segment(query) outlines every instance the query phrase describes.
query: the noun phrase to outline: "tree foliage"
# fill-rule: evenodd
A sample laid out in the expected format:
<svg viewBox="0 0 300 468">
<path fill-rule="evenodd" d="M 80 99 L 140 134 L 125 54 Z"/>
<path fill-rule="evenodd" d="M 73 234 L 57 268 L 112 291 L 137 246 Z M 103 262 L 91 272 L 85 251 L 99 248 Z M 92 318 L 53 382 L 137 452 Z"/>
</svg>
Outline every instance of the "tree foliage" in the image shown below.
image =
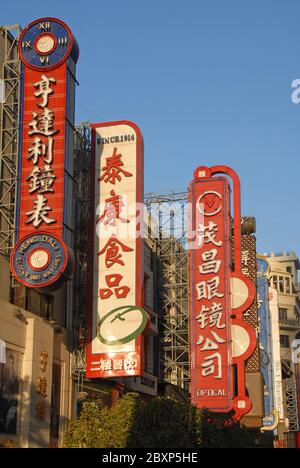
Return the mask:
<svg viewBox="0 0 300 468">
<path fill-rule="evenodd" d="M 255 441 L 259 436 L 258 431 L 248 429 L 244 427 L 238 422 L 233 420 L 233 412 L 224 414 L 211 413 L 206 410 L 198 413 L 196 425 L 197 429 L 197 446 L 203 448 L 255 448 Z"/>
<path fill-rule="evenodd" d="M 254 446 L 255 432 L 247 430 L 238 423 L 233 422 L 227 415 L 216 415 L 207 411 L 197 412 L 192 405 L 169 397 L 158 397 L 145 401 L 136 393 L 128 393 L 120 399 L 113 408 L 99 408 L 95 402 L 86 402 L 79 418 L 71 422 L 65 437 L 65 447 L 76 448 L 246 448 Z"/>
<path fill-rule="evenodd" d="M 139 448 L 187 448 L 195 446 L 195 409 L 190 405 L 171 398 L 161 397 L 157 397 L 143 404 L 140 413 L 133 423 L 133 428 L 130 439 L 128 441 L 130 447 Z"/>
<path fill-rule="evenodd" d="M 79 418 L 70 422 L 68 431 L 65 435 L 65 446 L 75 448 L 95 448 L 99 447 L 99 441 L 101 438 L 101 434 L 103 423 L 107 416 L 108 410 L 100 409 L 96 403 L 92 401 L 90 401 L 83 404 L 82 412 Z"/>
</svg>

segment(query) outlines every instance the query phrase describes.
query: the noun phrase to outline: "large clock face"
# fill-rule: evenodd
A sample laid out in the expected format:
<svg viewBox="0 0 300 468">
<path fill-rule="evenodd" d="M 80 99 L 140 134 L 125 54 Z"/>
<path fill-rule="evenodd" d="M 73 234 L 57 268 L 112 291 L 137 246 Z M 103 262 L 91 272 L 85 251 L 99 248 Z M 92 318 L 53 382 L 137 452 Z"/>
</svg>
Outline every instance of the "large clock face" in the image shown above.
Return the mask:
<svg viewBox="0 0 300 468">
<path fill-rule="evenodd" d="M 20 38 L 19 45 L 19 51 L 22 61 L 28 66 L 36 70 L 49 69 L 56 67 L 65 61 L 69 55 L 72 47 L 72 35 L 66 24 L 59 20 L 50 18 L 46 19 L 38 20 L 30 24 L 23 32 Z"/>
</svg>

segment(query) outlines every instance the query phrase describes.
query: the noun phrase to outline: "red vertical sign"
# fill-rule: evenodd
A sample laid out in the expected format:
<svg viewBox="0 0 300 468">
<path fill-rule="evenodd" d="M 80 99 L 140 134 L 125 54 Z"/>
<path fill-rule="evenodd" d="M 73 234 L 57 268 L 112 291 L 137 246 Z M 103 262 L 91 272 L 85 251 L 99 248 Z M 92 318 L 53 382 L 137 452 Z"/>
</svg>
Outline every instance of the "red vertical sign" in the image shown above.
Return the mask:
<svg viewBox="0 0 300 468">
<path fill-rule="evenodd" d="M 230 188 L 226 178 L 205 178 L 193 180 L 190 186 L 190 202 L 192 207 L 190 255 L 190 291 L 191 315 L 190 319 L 191 339 L 191 386 L 192 402 L 199 408 L 208 408 L 214 411 L 228 412 L 232 409 L 233 385 L 231 354 L 230 297 L 230 289 L 228 272 L 230 268 Z"/>
<path fill-rule="evenodd" d="M 72 171 L 72 139 L 68 133 L 73 132 L 75 67 L 79 52 L 78 46 L 66 24 L 55 18 L 43 18 L 33 22 L 23 31 L 19 41 L 19 52 L 22 63 L 21 125 L 20 136 L 21 145 L 19 158 L 17 214 L 16 219 L 17 242 L 11 257 L 11 270 L 16 279 L 22 284 L 30 288 L 56 289 L 70 276 L 73 266 L 73 254 L 68 246 L 71 241 L 72 209 L 71 205 L 72 195 L 71 185 Z"/>
<path fill-rule="evenodd" d="M 19 238 L 22 238 L 36 230 L 42 228 L 60 237 L 62 236 L 63 221 L 64 185 L 65 139 L 66 105 L 66 66 L 62 65 L 58 69 L 43 73 L 32 70 L 26 67 L 24 71 L 24 95 L 22 131 L 22 168 L 20 186 L 20 211 Z M 42 209 L 35 209 L 40 205 Z"/>
<path fill-rule="evenodd" d="M 233 408 L 236 420 L 251 411 L 252 403 L 247 394 L 245 378 L 245 364 L 255 350 L 257 342 L 255 330 L 244 319 L 244 315 L 254 302 L 255 294 L 254 284 L 242 273 L 241 233 L 240 181 L 235 171 L 226 166 L 214 166 L 210 168 L 201 166 L 194 172 L 194 179 L 190 186 L 190 201 L 192 208 L 190 240 L 191 344 L 191 386 L 192 400 L 197 407 L 218 411 L 227 412 Z M 231 215 L 230 198 L 229 176 L 233 181 L 233 215 Z M 236 369 L 235 376 L 236 388 L 233 390 L 233 365 Z"/>
</svg>

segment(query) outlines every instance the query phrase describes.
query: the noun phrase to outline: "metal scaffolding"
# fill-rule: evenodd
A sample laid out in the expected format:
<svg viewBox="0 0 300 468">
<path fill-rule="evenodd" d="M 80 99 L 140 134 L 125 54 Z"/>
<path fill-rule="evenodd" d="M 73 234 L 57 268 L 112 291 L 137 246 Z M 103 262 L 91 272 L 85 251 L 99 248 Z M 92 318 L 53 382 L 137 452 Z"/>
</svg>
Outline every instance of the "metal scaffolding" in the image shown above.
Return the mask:
<svg viewBox="0 0 300 468">
<path fill-rule="evenodd" d="M 73 328 L 74 358 L 74 371 L 80 381 L 83 379 L 86 364 L 85 357 L 85 349 L 87 329 L 87 303 L 88 293 L 87 289 L 88 285 L 87 271 L 88 263 L 88 227 L 90 199 L 90 168 L 91 146 L 91 131 L 89 123 L 85 122 L 76 128 L 75 137 L 74 167 L 75 193 L 74 226 L 74 252 L 76 263 L 74 278 Z"/>
<path fill-rule="evenodd" d="M 189 367 L 189 262 L 187 244 L 188 192 L 174 192 L 166 195 L 150 193 L 145 196 L 145 203 L 150 215 L 152 231 L 152 235 L 156 240 L 156 277 L 155 282 L 156 300 L 155 309 L 158 313 L 159 319 L 159 337 L 160 342 L 159 363 L 159 378 L 161 382 L 168 382 L 189 391 L 190 372 Z"/>
<path fill-rule="evenodd" d="M 296 382 L 294 377 L 284 380 L 285 401 L 286 407 L 286 415 L 289 421 L 289 432 L 297 432 L 299 429 L 298 413 L 297 398 L 297 391 Z"/>
<path fill-rule="evenodd" d="M 18 164 L 20 117 L 20 102 L 21 62 L 18 56 L 17 45 L 21 33 L 21 29 L 19 25 L 0 26 L 1 42 L 4 45 L 0 48 L 3 62 L 1 73 L 0 89 L 1 101 L 0 105 L 1 111 L 0 158 L 0 254 L 8 258 L 11 250 L 14 244 L 15 234 L 15 223 L 17 191 Z"/>
</svg>

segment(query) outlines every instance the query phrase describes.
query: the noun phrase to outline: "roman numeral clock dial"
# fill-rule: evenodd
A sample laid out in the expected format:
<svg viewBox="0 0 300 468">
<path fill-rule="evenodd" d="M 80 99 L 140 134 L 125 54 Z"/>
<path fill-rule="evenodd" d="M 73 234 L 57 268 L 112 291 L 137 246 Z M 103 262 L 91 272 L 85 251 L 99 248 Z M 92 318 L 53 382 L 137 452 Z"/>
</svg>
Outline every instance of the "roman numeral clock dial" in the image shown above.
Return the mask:
<svg viewBox="0 0 300 468">
<path fill-rule="evenodd" d="M 68 27 L 63 23 L 56 19 L 48 19 L 44 21 L 39 20 L 32 23 L 23 31 L 19 47 L 20 56 L 26 65 L 36 70 L 46 69 L 50 69 L 58 66 L 67 59 L 72 49 L 73 41 L 72 35 Z"/>
</svg>

